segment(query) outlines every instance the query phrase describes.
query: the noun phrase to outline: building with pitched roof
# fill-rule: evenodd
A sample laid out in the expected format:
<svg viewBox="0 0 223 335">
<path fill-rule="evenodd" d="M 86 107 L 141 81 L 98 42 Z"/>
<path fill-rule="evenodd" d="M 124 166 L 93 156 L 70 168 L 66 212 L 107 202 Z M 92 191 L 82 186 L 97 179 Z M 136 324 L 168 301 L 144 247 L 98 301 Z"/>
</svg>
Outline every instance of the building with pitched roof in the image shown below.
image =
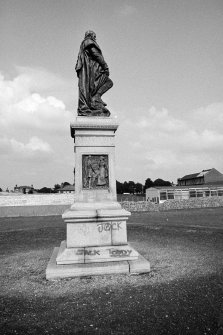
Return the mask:
<svg viewBox="0 0 223 335">
<path fill-rule="evenodd" d="M 20 193 L 24 194 L 33 193 L 34 189 L 33 185 L 29 186 L 17 186 L 17 184 L 14 188 L 14 192 L 16 193 Z"/>
<path fill-rule="evenodd" d="M 75 186 L 73 185 L 66 185 L 64 186 L 63 186 L 60 188 L 58 190 L 59 193 L 74 193 L 75 191 Z"/>
<path fill-rule="evenodd" d="M 223 174 L 218 171 L 214 168 L 211 169 L 203 170 L 200 172 L 192 174 L 186 175 L 183 177 L 182 178 L 178 178 L 177 183 L 178 186 L 183 186 L 200 185 L 218 183 L 222 183 L 223 185 Z"/>
</svg>

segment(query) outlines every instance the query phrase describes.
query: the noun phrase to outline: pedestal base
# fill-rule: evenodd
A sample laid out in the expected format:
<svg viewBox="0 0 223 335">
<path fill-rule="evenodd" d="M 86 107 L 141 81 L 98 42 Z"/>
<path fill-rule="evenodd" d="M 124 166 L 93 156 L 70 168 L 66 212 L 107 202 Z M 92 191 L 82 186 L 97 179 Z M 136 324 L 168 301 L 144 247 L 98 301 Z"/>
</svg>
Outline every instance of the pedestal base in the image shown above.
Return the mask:
<svg viewBox="0 0 223 335">
<path fill-rule="evenodd" d="M 131 213 L 123 209 L 117 201 L 115 170 L 115 133 L 118 127 L 117 119 L 108 117 L 77 117 L 75 122 L 71 126 L 71 134 L 74 139 L 75 165 L 75 200 L 70 209 L 65 212 L 62 217 L 66 225 L 66 241 L 62 242 L 60 248 L 55 248 L 52 256 L 46 271 L 46 279 L 56 279 L 81 276 L 113 274 L 121 274 L 142 273 L 150 271 L 150 263 L 137 253 L 138 252 L 127 243 L 127 235 L 126 222 Z"/>
<path fill-rule="evenodd" d="M 150 263 L 144 257 L 139 254 L 137 260 L 113 262 L 94 263 L 80 264 L 58 265 L 57 266 L 56 259 L 60 248 L 54 248 L 54 250 L 46 270 L 46 280 L 57 280 L 65 278 L 81 277 L 88 276 L 99 275 L 122 274 L 126 274 L 126 275 L 147 273 L 150 272 Z"/>
</svg>

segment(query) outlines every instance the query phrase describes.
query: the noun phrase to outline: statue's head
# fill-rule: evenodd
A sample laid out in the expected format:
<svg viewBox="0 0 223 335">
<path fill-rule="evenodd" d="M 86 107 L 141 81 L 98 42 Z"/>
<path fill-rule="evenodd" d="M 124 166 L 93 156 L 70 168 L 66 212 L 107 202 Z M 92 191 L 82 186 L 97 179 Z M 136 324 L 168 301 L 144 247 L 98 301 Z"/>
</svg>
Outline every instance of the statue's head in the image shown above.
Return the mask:
<svg viewBox="0 0 223 335">
<path fill-rule="evenodd" d="M 85 38 L 89 37 L 95 40 L 96 40 L 96 36 L 95 32 L 94 32 L 90 30 L 88 30 L 85 34 Z"/>
</svg>

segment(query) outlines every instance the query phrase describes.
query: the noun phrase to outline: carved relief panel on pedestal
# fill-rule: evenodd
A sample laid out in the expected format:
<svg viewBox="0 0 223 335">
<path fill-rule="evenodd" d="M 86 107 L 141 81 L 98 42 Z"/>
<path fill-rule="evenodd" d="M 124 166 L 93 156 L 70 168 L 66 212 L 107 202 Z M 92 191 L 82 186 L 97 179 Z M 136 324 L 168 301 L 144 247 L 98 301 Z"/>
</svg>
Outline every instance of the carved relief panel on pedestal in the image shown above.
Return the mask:
<svg viewBox="0 0 223 335">
<path fill-rule="evenodd" d="M 82 155 L 82 185 L 83 189 L 108 189 L 109 187 L 109 176 L 108 159 L 108 155 Z"/>
</svg>

